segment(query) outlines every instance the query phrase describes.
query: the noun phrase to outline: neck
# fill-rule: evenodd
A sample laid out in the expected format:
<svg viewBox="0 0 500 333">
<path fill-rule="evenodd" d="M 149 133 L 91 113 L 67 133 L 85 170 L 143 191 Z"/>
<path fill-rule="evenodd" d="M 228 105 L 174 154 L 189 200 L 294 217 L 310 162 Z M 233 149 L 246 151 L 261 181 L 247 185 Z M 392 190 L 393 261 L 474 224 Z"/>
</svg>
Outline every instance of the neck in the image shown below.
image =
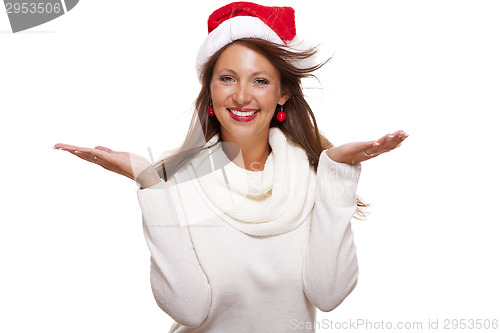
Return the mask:
<svg viewBox="0 0 500 333">
<path fill-rule="evenodd" d="M 228 140 L 227 135 L 223 137 L 223 143 L 222 147 L 227 156 L 239 167 L 252 171 L 260 171 L 264 170 L 265 163 L 271 151 L 271 148 L 268 141 L 267 132 L 265 136 L 261 136 L 257 139 L 245 140 L 244 139 L 232 138 Z"/>
</svg>

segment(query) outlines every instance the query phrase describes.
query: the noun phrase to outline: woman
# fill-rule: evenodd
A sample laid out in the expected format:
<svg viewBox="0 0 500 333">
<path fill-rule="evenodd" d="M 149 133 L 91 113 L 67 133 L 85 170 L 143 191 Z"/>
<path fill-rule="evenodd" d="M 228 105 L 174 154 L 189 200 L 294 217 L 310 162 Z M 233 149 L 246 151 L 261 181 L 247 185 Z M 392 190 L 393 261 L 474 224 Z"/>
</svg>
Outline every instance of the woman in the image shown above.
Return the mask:
<svg viewBox="0 0 500 333">
<path fill-rule="evenodd" d="M 140 186 L 138 197 L 142 209 L 146 241 L 151 252 L 151 284 L 157 304 L 176 321 L 170 332 L 288 332 L 302 327 L 314 331 L 315 307 L 330 312 L 343 301 L 357 284 L 358 268 L 350 221 L 358 207 L 364 206 L 355 195 L 362 162 L 398 147 L 407 136 L 402 130 L 373 141 L 352 143 L 334 147 L 319 132 L 312 112 L 303 96 L 299 81 L 324 64 L 307 65 L 316 50 L 295 51 L 290 47 L 296 43 L 293 9 L 288 7 L 267 7 L 238 1 L 218 9 L 209 18 L 209 34 L 198 55 L 198 73 L 202 86 L 187 138 L 176 154 L 162 158 L 153 166 L 143 157 L 98 146 L 94 149 L 61 144 L 55 146 L 136 181 Z"/>
</svg>

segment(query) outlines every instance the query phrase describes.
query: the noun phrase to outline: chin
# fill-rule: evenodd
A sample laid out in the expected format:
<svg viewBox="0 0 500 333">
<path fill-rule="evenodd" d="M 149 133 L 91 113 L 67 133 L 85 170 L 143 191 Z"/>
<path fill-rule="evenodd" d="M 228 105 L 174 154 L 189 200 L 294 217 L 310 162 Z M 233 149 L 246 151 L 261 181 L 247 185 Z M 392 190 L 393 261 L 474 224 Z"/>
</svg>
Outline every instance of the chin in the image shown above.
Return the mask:
<svg viewBox="0 0 500 333">
<path fill-rule="evenodd" d="M 239 129 L 225 130 L 222 132 L 224 137 L 224 132 L 226 133 L 226 137 L 230 137 L 241 140 L 255 140 L 259 138 L 259 136 L 267 136 L 269 129 L 270 128 L 266 128 L 258 130 L 255 128 L 251 128 L 243 129 L 245 128 L 241 128 Z"/>
</svg>

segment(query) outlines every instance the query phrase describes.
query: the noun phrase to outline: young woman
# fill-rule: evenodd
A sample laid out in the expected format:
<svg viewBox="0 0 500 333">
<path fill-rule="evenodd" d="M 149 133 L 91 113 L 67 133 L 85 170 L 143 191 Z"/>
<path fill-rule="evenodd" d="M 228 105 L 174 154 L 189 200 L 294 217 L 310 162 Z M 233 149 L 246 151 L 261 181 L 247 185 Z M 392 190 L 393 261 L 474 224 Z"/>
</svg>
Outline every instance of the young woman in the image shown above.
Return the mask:
<svg viewBox="0 0 500 333">
<path fill-rule="evenodd" d="M 103 147 L 87 148 L 61 144 L 55 146 L 136 181 L 140 186 L 138 197 L 142 211 L 146 239 L 151 253 L 151 284 L 157 304 L 176 321 L 170 332 L 287 332 L 302 327 L 314 327 L 315 308 L 330 312 L 343 301 L 357 284 L 358 268 L 350 220 L 363 204 L 355 195 L 362 162 L 398 147 L 407 135 L 401 130 L 374 141 L 353 143 L 335 147 L 320 134 L 313 114 L 302 93 L 300 81 L 324 64 L 308 64 L 316 50 L 297 51 L 293 8 L 286 7 L 267 7 L 238 1 L 218 9 L 209 17 L 209 35 L 199 52 L 197 65 L 201 88 L 191 126 L 185 141 L 175 154 L 161 158 L 153 165 L 140 156 Z"/>
</svg>

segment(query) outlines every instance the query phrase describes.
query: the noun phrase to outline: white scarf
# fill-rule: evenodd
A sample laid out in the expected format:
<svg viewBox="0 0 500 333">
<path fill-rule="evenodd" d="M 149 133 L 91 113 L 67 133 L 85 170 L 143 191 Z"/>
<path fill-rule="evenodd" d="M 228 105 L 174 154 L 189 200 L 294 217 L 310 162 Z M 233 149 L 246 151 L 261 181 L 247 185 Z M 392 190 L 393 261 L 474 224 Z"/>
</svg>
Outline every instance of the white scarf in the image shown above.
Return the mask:
<svg viewBox="0 0 500 333">
<path fill-rule="evenodd" d="M 241 168 L 228 159 L 221 146 L 220 142 L 210 149 L 203 149 L 186 167 L 191 179 L 193 179 L 196 188 L 207 205 L 223 220 L 236 229 L 247 234 L 257 236 L 268 236 L 282 234 L 297 228 L 305 221 L 314 206 L 316 183 L 316 174 L 313 168 L 309 164 L 308 157 L 303 149 L 289 141 L 281 130 L 275 126 L 269 129 L 269 141 L 272 151 L 267 160 L 263 171 L 252 171 Z M 206 143 L 206 147 L 215 144 L 218 140 L 218 134 Z"/>
</svg>

